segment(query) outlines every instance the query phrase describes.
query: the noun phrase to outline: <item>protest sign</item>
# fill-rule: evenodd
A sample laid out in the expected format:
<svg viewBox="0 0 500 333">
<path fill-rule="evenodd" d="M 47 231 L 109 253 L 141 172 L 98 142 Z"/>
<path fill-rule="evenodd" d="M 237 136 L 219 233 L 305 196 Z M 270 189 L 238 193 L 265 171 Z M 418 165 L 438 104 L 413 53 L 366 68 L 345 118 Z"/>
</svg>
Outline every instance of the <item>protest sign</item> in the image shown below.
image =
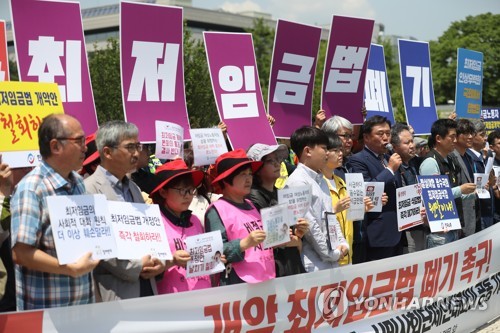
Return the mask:
<svg viewBox="0 0 500 333">
<path fill-rule="evenodd" d="M 287 205 L 288 209 L 293 215 L 293 220 L 290 225 L 296 224 L 297 219 L 304 217 L 311 204 L 311 198 L 312 194 L 310 185 L 303 185 L 305 186 L 289 187 L 284 188 L 278 190 L 278 203 Z"/>
<path fill-rule="evenodd" d="M 403 98 L 407 121 L 414 129 L 416 135 L 426 135 L 430 134 L 430 130 L 433 123 L 438 119 L 433 88 L 429 48 L 429 44 L 425 42 L 398 39 L 399 53 L 400 71 L 402 86 Z"/>
<path fill-rule="evenodd" d="M 166 260 L 173 259 L 172 255 L 158 205 L 113 201 L 108 201 L 108 207 L 110 215 L 112 227 L 116 242 L 119 259 L 140 259 L 146 255 L 150 255 L 159 259 Z"/>
<path fill-rule="evenodd" d="M 245 33 L 234 33 L 204 32 L 203 34 L 210 75 L 218 112 L 221 119 L 227 126 L 227 134 L 233 149 L 241 148 L 246 149 L 256 142 L 271 145 L 276 145 L 276 139 L 268 121 L 262 95 L 255 57 L 252 35 Z"/>
<path fill-rule="evenodd" d="M 0 83 L 0 123 L 4 124 L 0 128 L 0 152 L 2 152 L 3 162 L 9 164 L 11 168 L 34 166 L 38 165 L 41 160 L 41 156 L 38 151 L 39 147 L 38 142 L 38 129 L 43 118 L 52 113 L 60 114 L 64 113 L 62 103 L 59 94 L 59 90 L 56 83 L 18 82 L 6 81 Z"/>
<path fill-rule="evenodd" d="M 276 29 L 269 83 L 268 108 L 269 114 L 275 118 L 276 122 L 273 128 L 275 136 L 279 138 L 289 138 L 296 129 L 306 125 L 311 125 L 312 113 L 312 104 L 315 74 L 321 35 L 321 28 L 319 27 L 301 24 L 284 20 L 278 20 Z"/>
<path fill-rule="evenodd" d="M 0 82 L 3 81 L 9 81 L 10 79 L 9 58 L 8 60 L 7 44 L 6 25 L 4 20 L 0 20 Z"/>
<path fill-rule="evenodd" d="M 337 226 L 339 223 L 338 221 L 335 213 L 327 212 L 325 212 L 325 220 L 329 246 L 332 250 L 336 251 L 340 254 L 339 250 L 337 250 L 337 246 L 341 245 L 341 240 L 337 231 Z"/>
<path fill-rule="evenodd" d="M 371 43 L 370 48 L 364 91 L 364 100 L 367 113 L 367 119 L 373 116 L 378 115 L 385 117 L 393 123 L 395 123 L 388 81 L 384 52 L 384 46 Z"/>
<path fill-rule="evenodd" d="M 422 198 L 431 232 L 440 232 L 448 230 L 457 230 L 461 229 L 461 225 L 455 204 L 453 194 L 450 187 L 448 176 L 417 176 L 418 180 L 421 185 L 422 191 Z"/>
<path fill-rule="evenodd" d="M 493 166 L 494 174 L 495 172 L 495 176 L 497 179 L 497 183 L 495 184 L 500 185 L 500 167 L 498 166 Z"/>
<path fill-rule="evenodd" d="M 482 94 L 483 66 L 483 53 L 461 48 L 457 48 L 457 66 L 456 83 L 455 106 L 455 110 L 458 118 L 474 118 L 479 119 L 481 114 Z"/>
<path fill-rule="evenodd" d="M 496 156 L 495 152 L 492 152 L 492 154 L 493 156 L 488 157 L 486 163 L 485 170 L 485 174 L 489 175 L 492 169 L 494 161 Z"/>
<path fill-rule="evenodd" d="M 84 37 L 80 6 L 79 2 L 61 1 L 11 1 L 12 18 L 14 41 L 16 52 L 19 77 L 20 81 L 39 82 L 54 82 L 58 84 L 60 95 L 58 103 L 62 102 L 65 113 L 73 116 L 79 120 L 85 133 L 90 134 L 97 130 L 97 118 L 87 59 L 86 43 Z"/>
<path fill-rule="evenodd" d="M 52 231 L 57 252 L 57 257 L 60 265 L 77 262 L 82 256 L 88 252 L 92 252 L 93 260 L 113 258 L 117 256 L 117 250 L 113 233 L 111 228 L 109 214 L 105 195 L 101 194 L 94 195 L 49 196 L 46 199 L 51 223 Z"/>
<path fill-rule="evenodd" d="M 350 198 L 350 206 L 347 212 L 347 219 L 353 221 L 363 220 L 365 212 L 364 198 L 365 194 L 365 186 L 363 176 L 361 173 L 346 173 L 346 187 L 348 194 Z"/>
<path fill-rule="evenodd" d="M 482 109 L 482 118 L 483 118 L 486 129 L 487 134 L 491 133 L 492 132 L 497 129 L 500 129 L 500 107 L 495 107 L 497 108 L 486 108 Z"/>
<path fill-rule="evenodd" d="M 382 182 L 365 182 L 365 196 L 369 197 L 374 205 L 374 208 L 369 211 L 371 212 L 382 212 L 382 196 L 384 192 L 384 188 L 385 184 Z"/>
<path fill-rule="evenodd" d="M 183 9 L 179 7 L 172 7 L 148 3 L 120 2 L 120 48 L 122 91 L 124 109 L 126 121 L 136 124 L 139 129 L 139 139 L 143 142 L 154 142 L 155 121 L 166 121 L 178 124 L 186 130 L 190 128 L 186 102 L 183 63 Z M 189 132 L 185 132 L 185 139 L 189 139 Z"/>
<path fill-rule="evenodd" d="M 397 216 L 399 232 L 418 225 L 423 224 L 420 212 L 422 206 L 421 191 L 420 184 L 413 184 L 400 188 L 396 188 L 397 204 Z"/>
<path fill-rule="evenodd" d="M 354 124 L 363 124 L 363 118 L 361 112 L 363 104 L 364 85 L 368 61 L 368 57 L 374 24 L 374 20 L 339 16 L 333 16 L 331 26 L 326 58 L 324 67 L 321 106 L 325 113 L 327 119 L 335 115 L 341 116 L 349 120 Z"/>
<path fill-rule="evenodd" d="M 476 193 L 479 199 L 487 199 L 491 198 L 489 190 L 485 189 L 485 187 L 487 183 L 489 178 L 488 179 L 489 174 L 474 173 L 474 182 L 476 185 Z"/>
<path fill-rule="evenodd" d="M 219 156 L 228 151 L 227 148 L 222 131 L 218 128 L 208 128 L 204 129 L 190 129 L 190 136 L 192 141 L 192 145 L 194 158 L 194 166 L 201 166 L 213 164 Z"/>
<path fill-rule="evenodd" d="M 155 156 L 160 159 L 172 160 L 179 157 L 183 158 L 183 143 L 184 131 L 183 127 L 177 124 L 172 123 L 163 121 L 155 121 L 156 141 Z"/>
<path fill-rule="evenodd" d="M 191 255 L 191 260 L 187 262 L 186 271 L 186 277 L 190 278 L 194 277 L 214 274 L 223 271 L 225 268 L 224 264 L 220 261 L 221 256 L 223 253 L 223 244 L 220 230 L 209 232 L 194 236 L 186 237 L 185 241 L 186 247 L 186 251 Z"/>
<path fill-rule="evenodd" d="M 280 204 L 260 210 L 263 228 L 266 233 L 266 237 L 263 243 L 265 249 L 280 245 L 290 241 L 290 227 L 289 223 L 293 220 L 290 217 L 290 213 L 287 204 Z"/>
</svg>

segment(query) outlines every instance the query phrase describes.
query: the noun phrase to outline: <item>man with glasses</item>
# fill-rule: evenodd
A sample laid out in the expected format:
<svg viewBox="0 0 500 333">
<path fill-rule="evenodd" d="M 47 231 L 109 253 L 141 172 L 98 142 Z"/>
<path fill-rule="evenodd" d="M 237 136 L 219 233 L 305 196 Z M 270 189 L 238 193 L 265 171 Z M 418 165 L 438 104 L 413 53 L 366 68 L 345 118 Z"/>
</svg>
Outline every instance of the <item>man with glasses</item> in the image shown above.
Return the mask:
<svg viewBox="0 0 500 333">
<path fill-rule="evenodd" d="M 38 131 L 39 149 L 43 161 L 20 181 L 11 200 L 11 229 L 12 251 L 16 273 L 16 296 L 17 310 L 25 310 L 67 306 L 92 303 L 94 299 L 91 275 L 90 273 L 99 262 L 91 259 L 91 252 L 84 254 L 76 263 L 64 265 L 59 264 L 46 201 L 46 196 L 63 195 L 80 195 L 85 193 L 83 179 L 74 171 L 81 168 L 86 153 L 85 135 L 79 122 L 67 114 L 50 115 L 43 119 Z"/>
<path fill-rule="evenodd" d="M 100 127 L 96 134 L 96 145 L 100 155 L 101 163 L 92 175 L 85 179 L 85 185 L 88 192 L 93 194 L 102 193 L 111 201 L 120 201 L 140 203 L 144 203 L 140 188 L 126 175 L 137 168 L 138 156 L 143 147 L 138 141 L 138 128 L 133 124 L 121 121 L 111 121 Z M 165 268 L 165 263 L 146 254 L 141 260 L 120 260 L 115 258 L 101 261 L 94 271 L 94 278 L 96 282 L 96 301 L 109 301 L 155 295 L 157 291 L 154 277 L 162 273 Z"/>
<path fill-rule="evenodd" d="M 339 167 L 333 172 L 338 176 L 342 178 L 345 182 L 345 173 L 348 173 L 349 171 L 346 166 L 350 156 L 353 145 L 353 127 L 352 123 L 348 120 L 340 116 L 334 116 L 325 121 L 321 128 L 327 135 L 336 135 L 341 138 L 342 142 L 343 161 L 342 166 Z"/>
</svg>

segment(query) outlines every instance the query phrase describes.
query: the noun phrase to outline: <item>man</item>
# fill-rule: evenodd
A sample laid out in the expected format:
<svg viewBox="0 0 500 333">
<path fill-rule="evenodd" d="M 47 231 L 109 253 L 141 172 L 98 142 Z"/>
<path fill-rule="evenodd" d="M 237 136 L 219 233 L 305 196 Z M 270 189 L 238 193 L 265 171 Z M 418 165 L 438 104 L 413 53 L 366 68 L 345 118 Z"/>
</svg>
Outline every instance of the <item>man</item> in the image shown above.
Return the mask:
<svg viewBox="0 0 500 333">
<path fill-rule="evenodd" d="M 486 128 L 484 122 L 479 119 L 472 119 L 471 123 L 474 127 L 475 131 L 475 135 L 472 139 L 472 147 L 468 147 L 466 152 L 472 162 L 473 173 L 485 173 L 485 169 L 488 157 L 483 154 L 487 141 Z M 476 233 L 492 225 L 494 216 L 494 190 L 491 188 L 494 184 L 494 173 L 492 169 L 489 178 L 488 189 L 490 193 L 490 198 L 486 199 L 478 199 L 479 205 L 478 209 L 480 213 L 480 219 L 477 219 L 476 228 Z"/>
<path fill-rule="evenodd" d="M 396 207 L 396 188 L 401 186 L 401 176 L 399 170 L 402 161 L 399 154 L 394 153 L 390 156 L 386 156 L 387 150 L 386 146 L 389 142 L 391 136 L 390 123 L 385 117 L 379 116 L 373 116 L 365 121 L 362 132 L 365 146 L 363 150 L 351 157 L 348 164 L 349 167 L 353 173 L 362 173 L 365 181 L 384 182 L 384 191 L 389 197 L 387 204 L 383 207 L 382 212 L 367 213 L 363 223 L 363 227 L 366 231 L 367 242 L 367 255 L 366 259 L 369 261 L 387 258 L 402 254 L 402 247 L 400 243 L 401 238 L 401 234 L 398 229 Z M 356 248 L 353 253 L 356 257 Z"/>
<path fill-rule="evenodd" d="M 420 166 L 420 175 L 447 175 L 449 179 L 455 201 L 458 216 L 463 222 L 462 195 L 473 194 L 475 190 L 475 184 L 471 183 L 459 184 L 459 175 L 460 171 L 458 163 L 453 163 L 451 154 L 455 148 L 457 137 L 456 131 L 457 125 L 452 119 L 439 119 L 432 124 L 431 131 L 431 135 L 428 140 L 430 151 Z M 458 240 L 459 234 L 456 230 L 445 232 L 431 233 L 427 238 L 427 248 L 431 248 Z"/>
<path fill-rule="evenodd" d="M 311 185 L 312 197 L 311 205 L 306 213 L 305 217 L 308 221 L 310 226 L 310 232 L 305 234 L 303 238 L 302 258 L 305 270 L 309 272 L 333 268 L 338 266 L 337 261 L 343 258 L 348 252 L 348 247 L 345 243 L 336 248 L 332 248 L 328 235 L 325 217 L 325 213 L 333 213 L 332 208 L 332 201 L 330 195 L 328 184 L 320 171 L 326 164 L 328 156 L 327 146 L 328 142 L 328 137 L 324 132 L 317 128 L 308 126 L 304 126 L 296 130 L 291 137 L 291 147 L 299 159 L 299 163 L 296 169 L 289 177 L 286 184 L 287 187 L 294 187 L 307 185 Z M 340 231 L 339 239 L 343 237 Z"/>
<path fill-rule="evenodd" d="M 457 127 L 456 131 L 457 135 L 457 139 L 455 149 L 452 153 L 459 165 L 458 180 L 458 184 L 474 183 L 474 172 L 472 159 L 466 151 L 472 147 L 473 138 L 476 134 L 475 129 L 470 120 L 466 119 L 459 119 L 457 122 Z M 476 195 L 462 197 L 463 216 L 462 229 L 464 236 L 470 236 L 476 232 L 476 225 L 480 219 L 479 200 Z"/>
<path fill-rule="evenodd" d="M 488 141 L 490 149 L 496 154 L 493 163 L 494 166 L 500 167 L 500 130 L 498 129 L 488 134 Z M 495 196 L 495 200 L 494 223 L 500 222 L 500 190 L 497 185 L 493 185 L 492 189 Z"/>
<path fill-rule="evenodd" d="M 395 153 L 399 154 L 402 160 L 401 166 L 399 170 L 401 175 L 402 187 L 412 185 L 417 183 L 417 170 L 414 163 L 415 161 L 416 153 L 413 135 L 412 135 L 408 126 L 400 123 L 395 123 L 391 130 L 391 143 L 393 146 Z M 425 249 L 425 242 L 427 234 L 427 228 L 423 225 L 419 225 L 406 230 L 405 233 L 408 245 L 408 252 L 411 253 Z"/>
<path fill-rule="evenodd" d="M 90 273 L 99 262 L 91 259 L 91 252 L 84 254 L 75 264 L 59 265 L 46 200 L 46 196 L 63 195 L 80 195 L 86 193 L 82 178 L 74 171 L 81 168 L 86 153 L 85 135 L 79 122 L 67 114 L 50 115 L 43 119 L 38 131 L 39 148 L 42 159 L 41 164 L 24 177 L 18 185 L 11 200 L 11 225 L 12 251 L 16 272 L 16 301 L 18 310 L 25 310 L 93 303 L 93 291 Z"/>
<path fill-rule="evenodd" d="M 127 173 L 137 168 L 138 156 L 143 147 L 138 141 L 138 129 L 134 124 L 118 121 L 112 121 L 105 124 L 98 129 L 96 136 L 96 145 L 100 155 L 101 163 L 92 175 L 85 179 L 85 184 L 88 192 L 93 194 L 102 193 L 111 201 L 119 201 L 144 203 L 139 187 L 127 177 Z M 124 260 L 114 259 L 102 260 L 95 270 L 94 275 L 96 283 L 96 297 L 98 301 L 108 301 L 153 295 L 157 293 L 156 284 L 153 278 L 164 272 L 165 264 L 156 258 L 146 255 L 140 260 Z"/>
<path fill-rule="evenodd" d="M 346 166 L 348 160 L 351 155 L 351 152 L 353 144 L 353 127 L 352 123 L 348 120 L 342 117 L 338 116 L 333 116 L 324 122 L 321 128 L 327 135 L 336 135 L 340 137 L 342 141 L 342 145 L 343 161 L 342 166 L 335 170 L 335 174 L 340 177 L 345 181 L 345 173 L 349 172 Z"/>
</svg>

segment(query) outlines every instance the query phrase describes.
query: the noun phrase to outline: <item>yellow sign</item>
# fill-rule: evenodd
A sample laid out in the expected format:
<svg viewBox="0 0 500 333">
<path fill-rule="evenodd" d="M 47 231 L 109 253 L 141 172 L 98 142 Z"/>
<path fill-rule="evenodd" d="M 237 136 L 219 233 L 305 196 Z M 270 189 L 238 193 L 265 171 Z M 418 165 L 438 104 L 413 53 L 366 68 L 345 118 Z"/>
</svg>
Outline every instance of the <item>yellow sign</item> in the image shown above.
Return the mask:
<svg viewBox="0 0 500 333">
<path fill-rule="evenodd" d="M 0 83 L 0 152 L 7 152 L 31 150 L 38 150 L 38 129 L 42 119 L 48 115 L 53 113 L 60 114 L 64 113 L 62 102 L 60 96 L 58 87 L 56 83 L 19 82 L 5 81 Z"/>
</svg>

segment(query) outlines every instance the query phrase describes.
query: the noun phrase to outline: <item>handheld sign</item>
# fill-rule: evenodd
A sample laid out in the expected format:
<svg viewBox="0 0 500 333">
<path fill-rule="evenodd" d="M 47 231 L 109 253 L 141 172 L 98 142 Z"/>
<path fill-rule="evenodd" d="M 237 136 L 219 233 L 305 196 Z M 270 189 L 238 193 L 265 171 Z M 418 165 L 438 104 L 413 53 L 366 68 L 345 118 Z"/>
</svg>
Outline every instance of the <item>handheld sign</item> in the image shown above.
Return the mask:
<svg viewBox="0 0 500 333">
<path fill-rule="evenodd" d="M 488 134 L 499 128 L 500 128 L 500 107 L 495 107 L 497 108 L 486 108 L 482 109 L 482 118 L 483 118 L 486 129 L 487 134 Z"/>
<path fill-rule="evenodd" d="M 396 189 L 397 203 L 397 214 L 399 232 L 418 225 L 423 224 L 420 212 L 422 206 L 421 191 L 420 184 L 414 184 L 399 188 Z"/>
<path fill-rule="evenodd" d="M 174 159 L 178 157 L 183 157 L 183 143 L 184 129 L 180 126 L 176 124 L 168 122 L 162 121 L 155 121 L 156 135 L 156 141 L 155 156 L 160 159 L 165 159 L 170 160 Z"/>
<path fill-rule="evenodd" d="M 224 264 L 220 261 L 221 256 L 223 253 L 223 244 L 220 230 L 193 236 L 186 237 L 185 242 L 187 250 L 191 256 L 191 260 L 187 262 L 186 271 L 186 277 L 189 278 L 199 276 L 215 274 L 224 270 L 225 268 Z"/>
<path fill-rule="evenodd" d="M 489 178 L 488 177 L 489 174 L 486 174 L 474 173 L 474 182 L 476 185 L 476 192 L 479 199 L 489 199 L 491 198 L 490 193 L 485 187 L 487 183 Z"/>
<path fill-rule="evenodd" d="M 384 186 L 386 185 L 382 182 L 365 182 L 365 195 L 370 198 L 373 204 L 374 204 L 374 208 L 369 211 L 371 212 L 382 212 L 382 197 L 384 190 Z"/>
<path fill-rule="evenodd" d="M 421 185 L 422 191 L 422 198 L 424 205 L 431 232 L 440 232 L 450 230 L 457 230 L 461 229 L 461 225 L 455 204 L 453 194 L 450 187 L 448 176 L 417 176 L 418 180 Z"/>
<path fill-rule="evenodd" d="M 227 152 L 227 148 L 222 131 L 218 128 L 208 128 L 204 129 L 190 129 L 194 159 L 193 166 L 201 166 L 214 164 L 218 156 L 219 156 Z"/>
<path fill-rule="evenodd" d="M 266 233 L 266 238 L 263 243 L 265 249 L 283 244 L 290 241 L 290 226 L 289 224 L 291 220 L 290 216 L 290 212 L 286 204 L 280 204 L 267 208 L 263 208 L 260 212 L 262 221 L 263 229 Z"/>
<path fill-rule="evenodd" d="M 398 39 L 400 67 L 400 72 L 402 83 L 403 98 L 407 121 L 415 129 L 415 135 L 428 135 L 433 122 L 437 120 L 437 112 L 435 102 L 432 79 L 429 48 L 429 44 L 425 42 Z"/>
<path fill-rule="evenodd" d="M 474 118 L 479 119 L 481 114 L 482 94 L 483 68 L 483 53 L 461 48 L 457 48 L 457 66 L 456 83 L 455 108 L 458 118 Z"/>
<path fill-rule="evenodd" d="M 168 260 L 173 259 L 172 255 L 158 205 L 154 205 L 114 201 L 108 201 L 108 206 L 118 251 L 118 259 L 140 259 L 146 255 L 150 255 L 159 259 Z"/>
<path fill-rule="evenodd" d="M 354 221 L 363 220 L 365 212 L 364 198 L 365 194 L 365 188 L 363 176 L 361 173 L 346 173 L 346 185 L 347 191 L 350 197 L 350 206 L 347 212 L 347 219 Z"/>
<path fill-rule="evenodd" d="M 311 200 L 312 194 L 310 185 L 304 185 L 306 186 L 292 187 L 287 187 L 283 189 L 278 190 L 278 203 L 287 205 L 288 209 L 293 215 L 293 223 L 290 225 L 296 224 L 297 219 L 304 217 L 311 204 Z"/>
<path fill-rule="evenodd" d="M 50 217 L 52 230 L 56 247 L 58 260 L 61 265 L 75 262 L 87 252 L 92 252 L 92 258 L 95 260 L 112 258 L 117 256 L 117 250 L 113 233 L 111 227 L 106 198 L 103 194 L 90 195 L 50 196 L 46 198 Z"/>
</svg>

